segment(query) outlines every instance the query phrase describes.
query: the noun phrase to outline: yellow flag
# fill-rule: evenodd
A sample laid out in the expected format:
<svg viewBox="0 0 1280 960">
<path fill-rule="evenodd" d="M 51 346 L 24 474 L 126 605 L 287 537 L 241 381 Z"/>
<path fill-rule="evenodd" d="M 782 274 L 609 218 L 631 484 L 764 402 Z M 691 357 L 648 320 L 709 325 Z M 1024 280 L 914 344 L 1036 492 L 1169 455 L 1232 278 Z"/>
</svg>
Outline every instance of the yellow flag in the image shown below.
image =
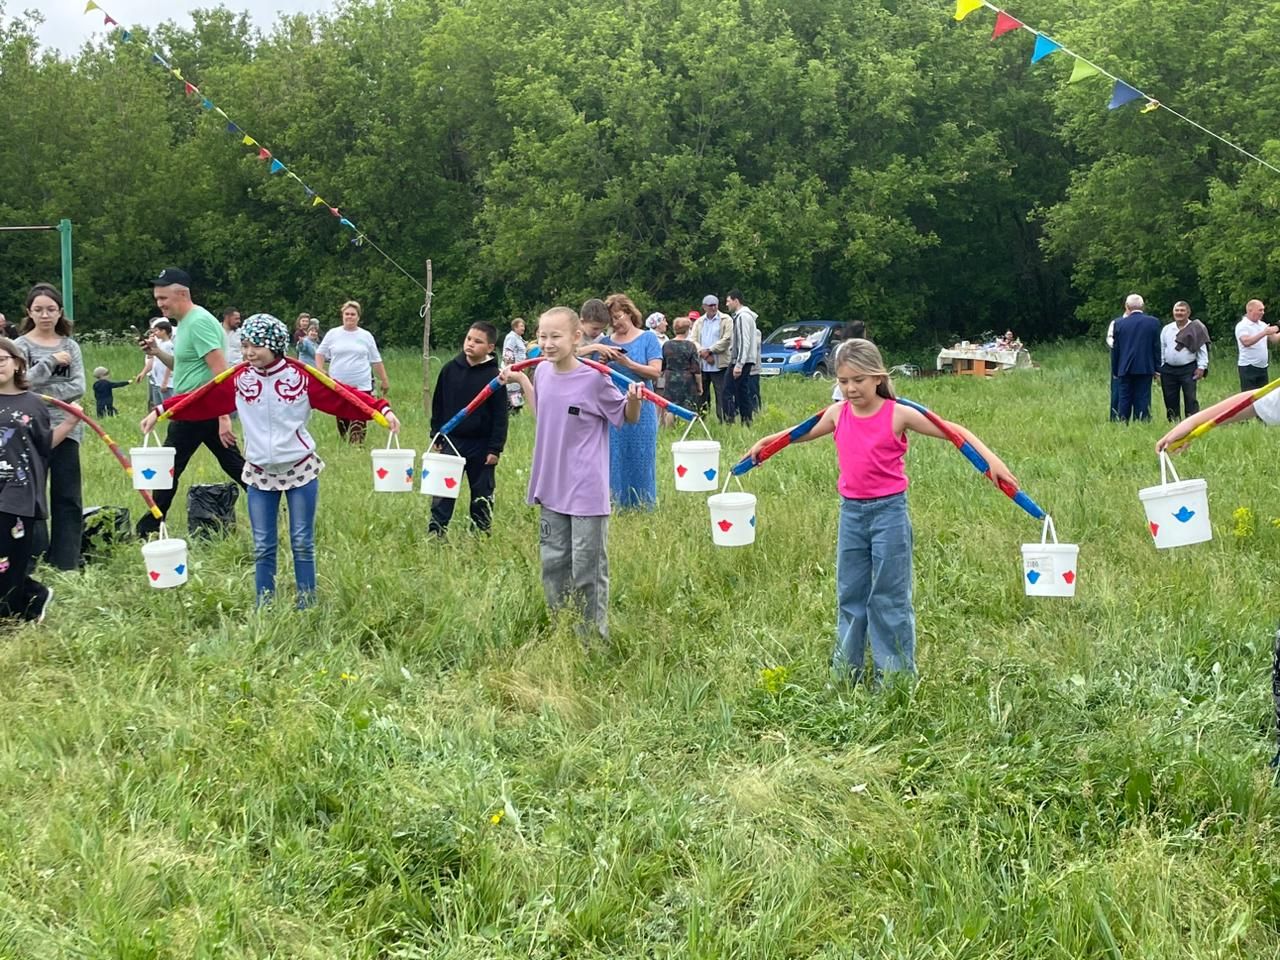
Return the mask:
<svg viewBox="0 0 1280 960">
<path fill-rule="evenodd" d="M 97 3 L 92 0 L 88 0 L 83 12 L 87 14 L 87 13 L 92 11 L 101 9 Z"/>
<path fill-rule="evenodd" d="M 325 205 L 327 206 L 326 202 L 318 195 L 313 198 L 312 205 Z"/>
<path fill-rule="evenodd" d="M 246 134 L 242 139 L 242 143 L 247 146 L 259 146 L 256 140 Z"/>
<path fill-rule="evenodd" d="M 1077 58 L 1074 63 L 1073 69 L 1068 81 L 1068 83 L 1073 83 L 1094 76 L 1100 75 L 1101 71 L 1096 67 L 1084 60 Z"/>
<path fill-rule="evenodd" d="M 173 68 L 171 71 L 172 75 L 179 79 L 184 79 L 179 68 Z"/>
<path fill-rule="evenodd" d="M 954 16 L 955 21 L 961 21 L 972 12 L 986 5 L 982 0 L 956 0 L 956 10 Z"/>
<path fill-rule="evenodd" d="M 1140 112 L 1145 113 L 1151 112 L 1159 108 L 1160 104 L 1157 100 L 1149 100 L 1148 103 L 1141 108 Z"/>
</svg>

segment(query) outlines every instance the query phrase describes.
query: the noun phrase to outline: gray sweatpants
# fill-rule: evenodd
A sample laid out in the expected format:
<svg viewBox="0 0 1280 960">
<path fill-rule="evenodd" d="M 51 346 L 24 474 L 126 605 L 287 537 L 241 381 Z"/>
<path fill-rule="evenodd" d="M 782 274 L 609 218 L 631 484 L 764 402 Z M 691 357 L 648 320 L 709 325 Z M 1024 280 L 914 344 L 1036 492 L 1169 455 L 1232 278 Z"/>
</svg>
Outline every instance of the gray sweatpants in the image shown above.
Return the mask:
<svg viewBox="0 0 1280 960">
<path fill-rule="evenodd" d="M 540 551 L 543 587 L 548 607 L 553 611 L 572 601 L 586 624 L 594 623 L 601 638 L 608 637 L 608 597 L 607 516 L 582 517 L 565 515 L 542 506 L 540 522 Z"/>
</svg>

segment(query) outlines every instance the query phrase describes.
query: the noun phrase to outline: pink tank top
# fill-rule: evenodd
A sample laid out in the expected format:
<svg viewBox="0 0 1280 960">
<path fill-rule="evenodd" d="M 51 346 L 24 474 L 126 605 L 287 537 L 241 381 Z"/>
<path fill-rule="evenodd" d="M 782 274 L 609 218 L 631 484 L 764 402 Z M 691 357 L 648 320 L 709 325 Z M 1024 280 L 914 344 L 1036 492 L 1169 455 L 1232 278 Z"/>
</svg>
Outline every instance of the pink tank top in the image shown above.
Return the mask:
<svg viewBox="0 0 1280 960">
<path fill-rule="evenodd" d="M 848 402 L 842 404 L 834 434 L 839 464 L 838 492 L 845 498 L 863 500 L 898 494 L 906 490 L 908 485 L 903 462 L 907 447 L 905 435 L 901 437 L 893 433 L 894 400 L 885 400 L 877 412 L 867 418 L 855 416 Z"/>
</svg>

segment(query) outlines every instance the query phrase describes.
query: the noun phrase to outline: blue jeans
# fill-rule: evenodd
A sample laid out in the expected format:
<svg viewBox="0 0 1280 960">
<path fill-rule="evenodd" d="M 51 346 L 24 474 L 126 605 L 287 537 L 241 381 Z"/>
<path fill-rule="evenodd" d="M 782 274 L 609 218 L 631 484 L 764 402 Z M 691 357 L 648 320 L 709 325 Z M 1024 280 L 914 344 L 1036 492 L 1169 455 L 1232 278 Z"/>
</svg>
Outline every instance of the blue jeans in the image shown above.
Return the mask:
<svg viewBox="0 0 1280 960">
<path fill-rule="evenodd" d="M 316 571 L 314 537 L 316 507 L 318 500 L 318 478 L 313 478 L 308 484 L 285 491 L 265 491 L 249 486 L 247 492 L 247 506 L 251 524 L 255 562 L 255 591 L 258 605 L 264 604 L 274 594 L 277 565 L 277 520 L 281 496 L 287 499 L 290 541 L 294 564 L 298 609 L 305 608 L 313 603 L 316 587 Z"/>
<path fill-rule="evenodd" d="M 831 663 L 835 673 L 860 678 L 864 667 L 867 636 L 869 632 L 876 677 L 887 672 L 914 672 L 915 620 L 912 604 L 912 558 L 913 536 L 904 493 L 869 500 L 843 499 L 839 520 L 836 567 L 838 611 L 836 640 Z"/>
</svg>

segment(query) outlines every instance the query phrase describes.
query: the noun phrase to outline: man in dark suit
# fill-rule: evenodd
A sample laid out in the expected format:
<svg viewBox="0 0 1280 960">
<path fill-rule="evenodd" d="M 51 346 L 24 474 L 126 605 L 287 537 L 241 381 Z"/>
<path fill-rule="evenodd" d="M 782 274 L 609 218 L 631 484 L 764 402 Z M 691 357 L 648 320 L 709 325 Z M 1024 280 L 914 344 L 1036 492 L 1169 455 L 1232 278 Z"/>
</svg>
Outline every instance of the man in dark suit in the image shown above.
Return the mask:
<svg viewBox="0 0 1280 960">
<path fill-rule="evenodd" d="M 1151 385 L 1161 363 L 1160 336 L 1161 324 L 1158 319 L 1145 313 L 1145 305 L 1142 296 L 1130 293 L 1125 302 L 1125 315 L 1114 322 L 1114 343 L 1111 353 L 1112 377 L 1118 382 L 1119 392 L 1115 418 L 1128 423 L 1131 419 L 1150 420 Z"/>
</svg>

